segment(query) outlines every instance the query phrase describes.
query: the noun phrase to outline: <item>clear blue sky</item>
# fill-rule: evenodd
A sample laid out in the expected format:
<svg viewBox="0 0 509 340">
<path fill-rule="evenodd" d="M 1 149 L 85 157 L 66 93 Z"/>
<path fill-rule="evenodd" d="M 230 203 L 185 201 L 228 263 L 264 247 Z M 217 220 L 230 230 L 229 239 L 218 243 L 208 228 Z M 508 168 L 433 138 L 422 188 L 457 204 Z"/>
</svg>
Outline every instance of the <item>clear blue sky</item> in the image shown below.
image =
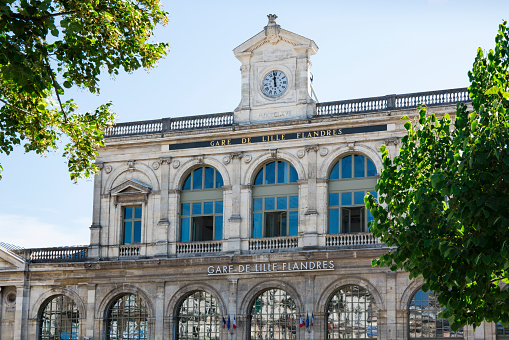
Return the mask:
<svg viewBox="0 0 509 340">
<path fill-rule="evenodd" d="M 275 13 L 280 17 L 276 20 L 283 28 L 314 40 L 320 49 L 312 59 L 315 90 L 320 101 L 328 101 L 452 88 L 468 86 L 467 72 L 471 67 L 478 47 L 493 49 L 495 33 L 503 18 L 509 19 L 509 1 L 428 0 L 396 1 L 278 1 L 262 2 L 224 1 L 162 1 L 164 9 L 171 14 L 169 24 L 157 29 L 154 41 L 170 42 L 171 51 L 158 67 L 147 72 L 140 70 L 132 74 L 121 74 L 115 80 L 103 75 L 100 96 L 77 90 L 72 93 L 82 110 L 90 110 L 111 99 L 120 122 L 233 111 L 240 101 L 240 65 L 231 50 L 263 29 L 267 22 L 266 14 Z M 19 149 L 9 156 L 0 155 L 0 161 L 5 168 L 0 185 L 0 240 L 25 247 L 41 247 L 89 243 L 92 206 L 92 180 L 82 180 L 75 186 L 69 178 L 64 160 L 57 152 L 42 156 L 24 153 Z"/>
</svg>

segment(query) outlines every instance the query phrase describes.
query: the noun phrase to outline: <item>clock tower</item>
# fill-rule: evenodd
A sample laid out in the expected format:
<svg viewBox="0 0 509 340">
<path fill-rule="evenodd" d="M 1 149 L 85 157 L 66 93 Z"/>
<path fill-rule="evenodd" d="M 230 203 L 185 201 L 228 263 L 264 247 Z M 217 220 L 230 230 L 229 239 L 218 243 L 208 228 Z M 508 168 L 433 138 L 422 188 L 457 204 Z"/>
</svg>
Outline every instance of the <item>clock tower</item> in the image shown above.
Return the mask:
<svg viewBox="0 0 509 340">
<path fill-rule="evenodd" d="M 241 68 L 242 84 L 241 102 L 235 111 L 234 120 L 236 124 L 244 124 L 259 123 L 283 120 L 305 119 L 313 115 L 316 102 L 311 98 L 311 76 L 310 69 L 311 65 L 310 56 L 315 54 L 318 48 L 314 41 L 283 29 L 276 22 L 277 16 L 273 14 L 268 14 L 269 21 L 262 31 L 237 47 L 233 51 L 236 57 L 242 64 Z"/>
</svg>

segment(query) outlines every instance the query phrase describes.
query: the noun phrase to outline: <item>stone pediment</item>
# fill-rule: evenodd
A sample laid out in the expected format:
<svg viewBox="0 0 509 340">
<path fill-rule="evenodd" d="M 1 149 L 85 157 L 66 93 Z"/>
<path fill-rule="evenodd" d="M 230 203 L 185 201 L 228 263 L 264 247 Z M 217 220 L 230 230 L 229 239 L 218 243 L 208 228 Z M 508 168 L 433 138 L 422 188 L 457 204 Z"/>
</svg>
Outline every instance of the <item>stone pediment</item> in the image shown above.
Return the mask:
<svg viewBox="0 0 509 340">
<path fill-rule="evenodd" d="M 12 270 L 23 269 L 25 264 L 23 258 L 17 255 L 16 254 L 0 245 L 0 271 L 8 270 Z"/>
<path fill-rule="evenodd" d="M 269 23 L 262 31 L 235 48 L 233 51 L 236 56 L 241 56 L 252 52 L 266 44 L 276 45 L 283 42 L 286 43 L 295 48 L 300 48 L 307 49 L 312 56 L 318 51 L 318 47 L 314 41 L 294 33 L 281 28 L 280 26 L 275 23 L 276 16 L 269 15 Z"/>
<path fill-rule="evenodd" d="M 141 200 L 146 201 L 149 193 L 151 192 L 152 188 L 151 186 L 136 180 L 132 179 L 123 182 L 110 190 L 110 195 L 114 197 L 116 203 L 120 202 L 137 201 Z"/>
</svg>

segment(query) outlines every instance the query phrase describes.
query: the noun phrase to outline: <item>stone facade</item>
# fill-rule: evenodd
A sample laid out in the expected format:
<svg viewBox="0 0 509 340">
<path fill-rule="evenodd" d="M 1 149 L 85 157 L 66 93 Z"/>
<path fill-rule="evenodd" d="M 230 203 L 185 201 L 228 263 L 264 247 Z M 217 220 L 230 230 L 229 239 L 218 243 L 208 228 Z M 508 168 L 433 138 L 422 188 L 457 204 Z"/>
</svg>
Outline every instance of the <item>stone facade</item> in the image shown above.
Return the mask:
<svg viewBox="0 0 509 340">
<path fill-rule="evenodd" d="M 242 90 L 241 102 L 234 113 L 119 124 L 107 131 L 107 142 L 97 161 L 100 171 L 95 177 L 90 247 L 83 248 L 9 249 L 0 245 L 0 339 L 44 339 L 41 314 L 54 296 L 67 296 L 76 304 L 76 339 L 113 339 L 106 327 L 113 301 L 120 296 L 133 293 L 146 303 L 147 340 L 178 339 L 178 315 L 184 299 L 194 292 L 207 292 L 217 301 L 219 319 L 230 316 L 236 320 L 237 329 L 218 328 L 220 339 L 250 339 L 254 302 L 261 293 L 270 289 L 279 289 L 289 294 L 295 303 L 296 322 L 309 315 L 314 317 L 314 325 L 307 327 L 295 326 L 290 339 L 325 339 L 331 326 L 326 320 L 331 296 L 342 287 L 356 286 L 369 293 L 377 307 L 375 328 L 358 336 L 382 339 L 409 339 L 409 306 L 414 294 L 421 288 L 421 281 L 410 281 L 406 273 L 371 267 L 371 260 L 390 250 L 366 232 L 329 234 L 329 198 L 332 168 L 345 156 L 362 155 L 371 160 L 379 174 L 382 164 L 379 149 L 384 143 L 394 156 L 405 130 L 400 119 L 403 115 L 416 116 L 416 103 L 424 101 L 435 114 L 454 113 L 456 101 L 469 101 L 465 89 L 317 104 L 311 97 L 310 56 L 319 50 L 313 41 L 280 28 L 272 17 L 264 30 L 235 49 L 234 53 L 241 62 Z M 298 233 L 294 235 L 254 238 L 253 233 L 255 177 L 265 165 L 274 161 L 285 161 L 294 168 L 298 177 Z M 182 199 L 186 180 L 191 172 L 202 167 L 213 168 L 222 176 L 222 239 L 184 242 Z M 264 95 L 260 81 L 274 69 L 283 71 L 290 83 L 282 95 L 272 98 Z M 126 207 L 141 207 L 140 229 L 135 229 L 132 240 L 126 242 Z M 488 324 L 475 330 L 467 327 L 464 331 L 463 339 L 495 339 L 496 325 Z M 276 192 L 285 188 L 275 186 Z"/>
</svg>

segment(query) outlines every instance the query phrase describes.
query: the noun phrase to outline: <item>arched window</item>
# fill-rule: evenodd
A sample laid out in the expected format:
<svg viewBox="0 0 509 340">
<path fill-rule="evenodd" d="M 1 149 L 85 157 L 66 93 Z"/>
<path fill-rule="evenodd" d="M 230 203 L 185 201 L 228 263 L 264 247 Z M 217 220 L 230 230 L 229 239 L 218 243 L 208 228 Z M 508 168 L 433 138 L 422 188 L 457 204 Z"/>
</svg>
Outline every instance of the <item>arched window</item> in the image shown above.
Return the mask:
<svg viewBox="0 0 509 340">
<path fill-rule="evenodd" d="M 176 339 L 205 339 L 216 340 L 220 339 L 221 321 L 220 312 L 217 301 L 211 294 L 203 291 L 196 291 L 183 300 L 177 310 L 176 321 Z"/>
<path fill-rule="evenodd" d="M 148 311 L 145 303 L 142 298 L 134 294 L 124 294 L 113 301 L 107 311 L 106 324 L 106 340 L 115 339 L 148 339 L 148 324 L 147 320 L 148 316 Z"/>
<path fill-rule="evenodd" d="M 253 238 L 287 236 L 293 236 L 298 234 L 298 184 L 297 186 L 298 175 L 294 167 L 285 161 L 275 161 L 266 164 L 261 168 L 255 178 L 253 190 Z"/>
<path fill-rule="evenodd" d="M 463 330 L 461 329 L 455 332 L 452 331 L 448 320 L 440 318 L 438 315 L 444 309 L 439 306 L 436 295 L 432 292 L 423 292 L 422 289 L 415 293 L 410 303 L 408 311 L 408 322 L 409 338 L 424 338 L 428 339 L 451 338 L 463 338 Z"/>
<path fill-rule="evenodd" d="M 354 233 L 367 231 L 367 223 L 372 219 L 369 211 L 365 208 L 364 201 L 364 197 L 367 192 L 371 193 L 376 197 L 375 187 L 377 171 L 375 165 L 368 157 L 361 155 L 348 155 L 339 160 L 333 168 L 329 177 L 329 224 L 328 228 L 330 234 L 341 233 Z"/>
<path fill-rule="evenodd" d="M 370 293 L 362 287 L 354 285 L 349 285 L 340 288 L 334 292 L 327 304 L 326 310 L 327 326 L 327 339 L 352 339 L 377 338 L 377 307 L 374 299 Z"/>
<path fill-rule="evenodd" d="M 250 309 L 250 313 L 249 317 L 250 323 L 250 339 L 296 339 L 297 323 L 298 325 L 296 304 L 290 295 L 286 291 L 279 289 L 269 289 L 258 296 L 254 301 Z"/>
<path fill-rule="evenodd" d="M 182 190 L 181 197 L 181 242 L 223 240 L 223 179 L 220 173 L 215 169 L 211 167 L 200 167 L 192 171 L 185 180 Z"/>
<path fill-rule="evenodd" d="M 39 316 L 39 340 L 68 339 L 75 340 L 79 340 L 79 311 L 74 300 L 64 295 L 57 295 L 46 301 L 41 308 L 41 312 Z"/>
</svg>

